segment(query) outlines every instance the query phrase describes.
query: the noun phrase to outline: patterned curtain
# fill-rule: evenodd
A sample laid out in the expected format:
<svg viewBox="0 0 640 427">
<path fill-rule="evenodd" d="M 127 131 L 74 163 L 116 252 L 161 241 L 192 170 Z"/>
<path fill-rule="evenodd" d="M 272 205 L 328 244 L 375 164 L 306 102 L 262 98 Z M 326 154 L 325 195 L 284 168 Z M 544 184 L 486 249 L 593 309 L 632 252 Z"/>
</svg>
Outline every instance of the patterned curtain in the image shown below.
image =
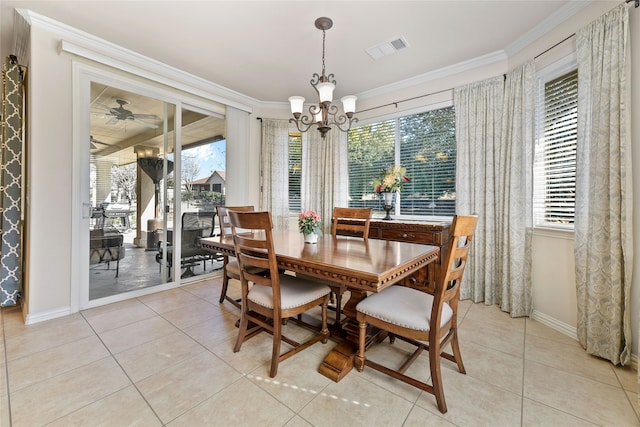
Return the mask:
<svg viewBox="0 0 640 427">
<path fill-rule="evenodd" d="M 499 274 L 496 292 L 502 310 L 510 313 L 512 317 L 529 316 L 532 310 L 531 297 L 531 247 L 533 219 L 532 213 L 533 165 L 533 150 L 535 138 L 535 82 L 533 62 L 529 62 L 507 74 L 504 84 L 504 94 L 502 114 L 502 124 L 497 184 L 496 202 L 498 209 L 498 218 L 496 257 Z"/>
<path fill-rule="evenodd" d="M 501 289 L 495 285 L 500 281 L 499 272 L 496 268 L 498 261 L 495 249 L 501 236 L 498 231 L 501 226 L 498 222 L 501 214 L 497 207 L 499 167 L 501 120 L 504 81 L 502 76 L 471 84 L 454 90 L 454 98 L 457 153 L 456 176 L 456 212 L 463 214 L 477 213 L 479 218 L 461 289 L 461 299 L 470 299 L 474 302 L 484 301 L 488 305 L 500 303 Z"/>
<path fill-rule="evenodd" d="M 301 210 L 314 210 L 321 216 L 325 232 L 330 232 L 333 206 L 348 206 L 348 173 L 347 134 L 334 127 L 322 138 L 319 132 L 314 128 L 303 134 L 302 143 L 302 170 L 301 193 Z"/>
<path fill-rule="evenodd" d="M 610 360 L 614 364 L 629 364 L 631 356 L 630 295 L 633 261 L 632 232 L 632 170 L 628 110 L 629 105 L 627 88 L 629 60 L 628 13 L 624 3 L 577 32 L 578 80 L 578 141 L 577 148 L 575 237 L 574 246 L 578 308 L 578 339 L 588 353 Z"/>
<path fill-rule="evenodd" d="M 534 74 L 534 62 L 529 62 L 506 75 L 454 89 L 454 102 L 456 114 L 457 161 L 456 170 L 456 210 L 460 213 L 478 213 L 479 220 L 466 272 L 466 278 L 461 287 L 461 299 L 471 299 L 475 302 L 484 301 L 487 305 L 498 304 L 502 310 L 510 313 L 512 317 L 531 315 L 531 252 L 533 156 L 535 115 Z"/>
<path fill-rule="evenodd" d="M 0 209 L 2 213 L 1 229 L 2 241 L 0 256 L 0 306 L 7 306 L 16 305 L 21 294 L 22 276 L 22 195 L 23 123 L 23 78 L 22 71 L 14 56 L 8 56 L 4 64 L 3 72 L 1 152 L 0 199 Z"/>
<path fill-rule="evenodd" d="M 288 157 L 289 131 L 289 125 L 288 120 L 262 119 L 262 153 L 261 158 L 262 188 L 260 209 L 271 212 L 274 227 L 280 229 L 288 229 L 289 223 L 288 182 L 289 161 Z"/>
</svg>

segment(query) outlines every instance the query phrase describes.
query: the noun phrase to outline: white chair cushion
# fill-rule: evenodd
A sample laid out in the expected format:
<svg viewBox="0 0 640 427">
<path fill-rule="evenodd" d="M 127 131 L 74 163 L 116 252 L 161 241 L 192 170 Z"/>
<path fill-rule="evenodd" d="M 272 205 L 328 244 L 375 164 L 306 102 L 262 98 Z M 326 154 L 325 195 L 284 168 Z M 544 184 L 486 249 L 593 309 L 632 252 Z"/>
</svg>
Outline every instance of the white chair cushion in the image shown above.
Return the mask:
<svg viewBox="0 0 640 427">
<path fill-rule="evenodd" d="M 322 283 L 303 280 L 283 273 L 280 277 L 281 309 L 288 309 L 301 306 L 314 300 L 330 293 L 330 288 Z M 273 305 L 272 288 L 267 286 L 260 286 L 254 285 L 250 290 L 247 297 L 251 301 L 259 305 L 272 309 Z"/>
<path fill-rule="evenodd" d="M 410 288 L 402 286 L 392 286 L 382 291 L 369 296 L 360 302 L 356 307 L 357 311 L 386 322 L 392 324 L 402 327 L 420 331 L 429 331 L 431 311 L 434 298 L 429 294 Z M 441 326 L 445 325 L 453 316 L 453 312 L 449 305 L 444 303 L 442 313 Z"/>
</svg>

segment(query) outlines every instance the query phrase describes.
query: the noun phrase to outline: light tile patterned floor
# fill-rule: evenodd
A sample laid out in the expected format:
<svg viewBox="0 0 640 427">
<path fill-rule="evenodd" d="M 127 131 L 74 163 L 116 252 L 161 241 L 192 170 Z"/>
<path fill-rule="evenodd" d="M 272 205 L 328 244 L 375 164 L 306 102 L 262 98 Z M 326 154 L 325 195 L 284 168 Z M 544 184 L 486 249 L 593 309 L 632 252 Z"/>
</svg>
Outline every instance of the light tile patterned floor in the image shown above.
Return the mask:
<svg viewBox="0 0 640 427">
<path fill-rule="evenodd" d="M 640 426 L 636 370 L 620 368 L 587 355 L 575 341 L 530 319 L 512 319 L 494 306 L 461 302 L 461 348 L 468 375 L 459 374 L 452 363 L 443 362 L 443 375 L 449 412 L 443 415 L 438 412 L 434 397 L 369 369 L 361 373 L 354 370 L 337 384 L 317 373 L 317 366 L 334 343 L 317 344 L 281 364 L 276 379 L 268 378 L 271 337 L 262 333 L 244 344 L 239 354 L 232 351 L 236 333 L 237 310 L 228 303 L 219 304 L 220 278 L 97 308 L 56 320 L 25 326 L 18 308 L 2 308 L 0 344 L 0 426 L 230 426 L 542 426 Z M 390 364 L 406 344 L 397 341 L 392 347 L 387 341 L 371 349 L 370 357 Z M 428 359 L 424 356 L 411 367 L 411 374 L 428 377 Z M 298 339 L 309 332 L 290 323 L 285 328 Z"/>
</svg>

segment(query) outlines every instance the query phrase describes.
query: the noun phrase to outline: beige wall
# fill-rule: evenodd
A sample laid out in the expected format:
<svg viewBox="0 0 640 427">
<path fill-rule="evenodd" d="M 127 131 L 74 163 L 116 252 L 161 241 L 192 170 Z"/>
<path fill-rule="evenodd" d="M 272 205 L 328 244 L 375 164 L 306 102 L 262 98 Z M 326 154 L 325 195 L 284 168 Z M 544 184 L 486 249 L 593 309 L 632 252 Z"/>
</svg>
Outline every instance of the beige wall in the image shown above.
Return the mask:
<svg viewBox="0 0 640 427">
<path fill-rule="evenodd" d="M 32 30 L 31 45 L 29 109 L 29 181 L 27 186 L 29 209 L 28 252 L 26 313 L 35 321 L 69 313 L 71 305 L 71 263 L 73 227 L 72 184 L 72 93 L 71 55 L 57 53 L 59 36 L 39 28 Z M 597 2 L 559 28 L 551 31 L 544 37 L 507 61 L 507 58 L 471 71 L 455 73 L 408 88 L 387 92 L 380 90 L 361 95 L 357 107 L 361 110 L 433 92 L 444 92 L 414 101 L 377 109 L 361 115 L 361 119 L 381 116 L 451 99 L 451 88 L 504 73 L 561 40 L 617 3 Z M 572 241 L 570 236 L 536 232 L 534 236 L 533 281 L 533 303 L 535 312 L 548 322 L 569 333 L 575 328 L 575 291 L 573 273 Z M 231 203 L 238 204 L 250 203 L 259 206 L 259 158 L 261 134 L 259 117 L 289 118 L 289 109 L 284 104 L 266 104 L 253 105 L 254 111 L 248 118 L 248 127 L 238 135 L 238 143 L 227 146 L 227 188 Z M 638 312 L 640 308 L 640 279 L 636 278 L 632 295 L 634 337 L 638 337 Z M 633 46 L 634 68 L 638 69 L 640 58 L 640 42 Z M 640 27 L 640 11 L 631 10 L 632 29 Z M 640 135 L 640 126 L 636 119 L 632 130 L 635 143 Z M 632 73 L 632 87 L 640 88 L 640 73 Z M 640 242 L 640 225 L 635 215 L 635 240 Z M 633 93 L 634 107 L 640 108 L 640 90 Z M 640 164 L 640 154 L 637 149 L 633 154 L 636 165 Z M 640 188 L 640 173 L 636 172 L 634 182 Z M 640 196 L 636 195 L 636 211 L 640 213 Z M 640 40 L 636 30 L 631 40 Z M 55 185 L 51 185 L 51 176 L 56 176 Z M 638 346 L 634 343 L 634 354 L 638 354 Z"/>
<path fill-rule="evenodd" d="M 57 44 L 52 34 L 41 28 L 31 28 L 28 105 L 29 110 L 28 133 L 28 172 L 27 193 L 28 215 L 26 221 L 30 229 L 30 249 L 26 257 L 28 265 L 28 289 L 27 314 L 35 313 L 44 317 L 68 311 L 70 302 L 72 223 L 71 225 L 72 153 L 73 127 L 71 109 L 72 90 L 71 79 L 71 62 L 60 58 L 57 52 Z"/>
</svg>

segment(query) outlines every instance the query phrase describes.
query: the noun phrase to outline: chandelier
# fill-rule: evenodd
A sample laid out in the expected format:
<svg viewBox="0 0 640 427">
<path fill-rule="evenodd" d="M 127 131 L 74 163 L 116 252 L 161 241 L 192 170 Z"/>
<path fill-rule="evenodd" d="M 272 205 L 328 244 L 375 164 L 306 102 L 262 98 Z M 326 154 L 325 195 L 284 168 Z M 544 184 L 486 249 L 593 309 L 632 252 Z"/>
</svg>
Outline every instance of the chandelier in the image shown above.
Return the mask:
<svg viewBox="0 0 640 427">
<path fill-rule="evenodd" d="M 314 125 L 316 125 L 323 139 L 333 124 L 342 131 L 346 132 L 350 129 L 353 122 L 357 122 L 357 119 L 353 117 L 355 110 L 355 104 L 357 97 L 352 95 L 342 97 L 341 99 L 343 106 L 344 114 L 338 114 L 338 107 L 332 103 L 333 99 L 333 91 L 335 88 L 336 82 L 333 74 L 325 75 L 325 32 L 333 26 L 332 20 L 327 17 L 321 17 L 315 20 L 315 27 L 321 30 L 323 34 L 322 49 L 322 71 L 321 76 L 314 72 L 313 77 L 310 83 L 317 93 L 319 97 L 319 104 L 309 106 L 309 114 L 302 115 L 304 106 L 305 98 L 300 96 L 292 96 L 288 98 L 291 105 L 291 110 L 294 117 L 289 120 L 290 123 L 294 123 L 300 132 L 306 132 Z"/>
</svg>

